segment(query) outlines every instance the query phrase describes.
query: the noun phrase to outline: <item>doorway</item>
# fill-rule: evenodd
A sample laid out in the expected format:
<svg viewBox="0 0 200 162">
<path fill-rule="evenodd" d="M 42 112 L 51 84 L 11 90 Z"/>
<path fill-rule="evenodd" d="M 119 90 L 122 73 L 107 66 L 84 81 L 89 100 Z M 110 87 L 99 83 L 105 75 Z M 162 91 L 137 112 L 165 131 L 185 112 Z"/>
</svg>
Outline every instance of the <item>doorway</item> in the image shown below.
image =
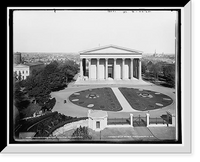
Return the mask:
<svg viewBox="0 0 200 162">
<path fill-rule="evenodd" d="M 96 124 L 96 129 L 100 129 L 100 121 L 97 121 Z"/>
<path fill-rule="evenodd" d="M 108 65 L 108 78 L 114 78 L 113 73 L 113 66 L 112 65 Z"/>
</svg>

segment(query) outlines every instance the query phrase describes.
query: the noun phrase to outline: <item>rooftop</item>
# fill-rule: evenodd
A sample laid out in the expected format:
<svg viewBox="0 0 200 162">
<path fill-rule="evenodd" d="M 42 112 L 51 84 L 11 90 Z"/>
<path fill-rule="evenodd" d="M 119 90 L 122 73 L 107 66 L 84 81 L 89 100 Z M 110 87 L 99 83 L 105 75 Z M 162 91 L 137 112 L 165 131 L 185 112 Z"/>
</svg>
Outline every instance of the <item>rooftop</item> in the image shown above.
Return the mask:
<svg viewBox="0 0 200 162">
<path fill-rule="evenodd" d="M 88 117 L 95 118 L 103 118 L 108 116 L 106 111 L 98 110 L 89 110 L 88 115 Z"/>
<path fill-rule="evenodd" d="M 32 62 L 30 63 L 25 63 L 24 65 L 30 66 L 43 65 L 45 64 L 42 62 Z"/>
<path fill-rule="evenodd" d="M 95 48 L 79 52 L 81 53 L 79 54 L 84 54 L 88 53 L 86 54 L 92 53 L 90 54 L 97 53 L 110 53 L 108 54 L 113 53 L 117 53 L 121 54 L 126 53 L 140 55 L 142 54 L 142 52 L 137 50 L 132 49 L 118 46 L 114 45 L 108 45 L 106 46 L 102 46 Z"/>
</svg>

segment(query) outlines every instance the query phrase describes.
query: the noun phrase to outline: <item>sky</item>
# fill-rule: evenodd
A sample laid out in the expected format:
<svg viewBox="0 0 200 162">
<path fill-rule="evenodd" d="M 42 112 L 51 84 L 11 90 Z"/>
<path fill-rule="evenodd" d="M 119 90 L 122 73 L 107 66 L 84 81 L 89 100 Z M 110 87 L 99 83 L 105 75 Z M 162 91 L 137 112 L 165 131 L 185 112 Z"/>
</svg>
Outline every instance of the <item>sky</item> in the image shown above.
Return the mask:
<svg viewBox="0 0 200 162">
<path fill-rule="evenodd" d="M 13 36 L 14 52 L 62 52 L 66 53 L 71 52 L 77 52 L 111 44 L 141 51 L 144 53 L 164 53 L 175 54 L 175 29 L 176 11 L 162 11 L 136 12 L 128 11 L 125 13 L 122 11 L 109 12 L 105 10 L 101 11 L 95 11 L 87 10 L 89 11 L 61 10 L 51 11 L 43 10 L 23 10 L 19 11 L 14 11 L 13 18 Z"/>
</svg>

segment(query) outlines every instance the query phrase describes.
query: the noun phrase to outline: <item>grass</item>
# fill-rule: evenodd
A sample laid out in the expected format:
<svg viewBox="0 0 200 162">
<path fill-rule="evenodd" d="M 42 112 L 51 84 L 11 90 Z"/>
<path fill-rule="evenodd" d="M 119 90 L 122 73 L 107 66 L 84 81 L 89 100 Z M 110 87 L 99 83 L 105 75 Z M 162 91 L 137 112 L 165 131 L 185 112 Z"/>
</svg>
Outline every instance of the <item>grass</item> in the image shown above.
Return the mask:
<svg viewBox="0 0 200 162">
<path fill-rule="evenodd" d="M 159 109 L 166 106 L 170 105 L 173 101 L 170 97 L 164 94 L 155 92 L 156 91 L 144 90 L 132 88 L 128 88 L 122 87 L 119 89 L 126 99 L 133 109 L 141 111 L 146 111 L 150 110 Z M 149 97 L 142 97 L 144 96 L 151 96 Z M 143 94 L 143 96 L 140 95 Z"/>
<path fill-rule="evenodd" d="M 85 90 L 77 92 L 73 94 L 69 97 L 69 100 L 73 103 L 77 105 L 95 110 L 112 111 L 121 111 L 122 109 L 122 108 L 119 102 L 116 97 L 111 88 L 106 87 L 104 88 L 98 88 Z M 92 107 L 88 107 L 88 105 L 92 105 Z M 77 101 L 73 99 L 78 99 L 78 101 Z"/>
<path fill-rule="evenodd" d="M 119 111 L 123 110 L 119 102 L 111 88 L 105 87 L 103 88 L 99 88 L 89 89 L 77 92 L 76 92 L 69 97 L 69 100 L 73 103 L 77 105 L 95 110 L 112 111 Z M 172 98 L 164 94 L 153 91 L 140 89 L 120 87 L 119 89 L 133 109 L 140 111 L 146 111 L 150 110 L 159 109 L 169 105 L 173 102 Z"/>
</svg>

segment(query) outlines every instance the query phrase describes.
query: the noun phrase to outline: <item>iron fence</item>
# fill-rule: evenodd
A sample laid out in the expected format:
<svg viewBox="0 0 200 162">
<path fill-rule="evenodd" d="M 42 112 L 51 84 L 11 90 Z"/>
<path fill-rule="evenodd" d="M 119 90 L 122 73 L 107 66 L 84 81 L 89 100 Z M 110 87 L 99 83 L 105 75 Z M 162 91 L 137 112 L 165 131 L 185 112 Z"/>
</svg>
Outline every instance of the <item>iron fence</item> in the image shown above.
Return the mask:
<svg viewBox="0 0 200 162">
<path fill-rule="evenodd" d="M 169 124 L 167 121 L 162 118 L 156 118 L 158 117 L 154 118 L 149 118 L 149 124 Z"/>
<path fill-rule="evenodd" d="M 130 125 L 130 119 L 128 118 L 108 118 L 107 123 L 109 125 Z"/>
</svg>

